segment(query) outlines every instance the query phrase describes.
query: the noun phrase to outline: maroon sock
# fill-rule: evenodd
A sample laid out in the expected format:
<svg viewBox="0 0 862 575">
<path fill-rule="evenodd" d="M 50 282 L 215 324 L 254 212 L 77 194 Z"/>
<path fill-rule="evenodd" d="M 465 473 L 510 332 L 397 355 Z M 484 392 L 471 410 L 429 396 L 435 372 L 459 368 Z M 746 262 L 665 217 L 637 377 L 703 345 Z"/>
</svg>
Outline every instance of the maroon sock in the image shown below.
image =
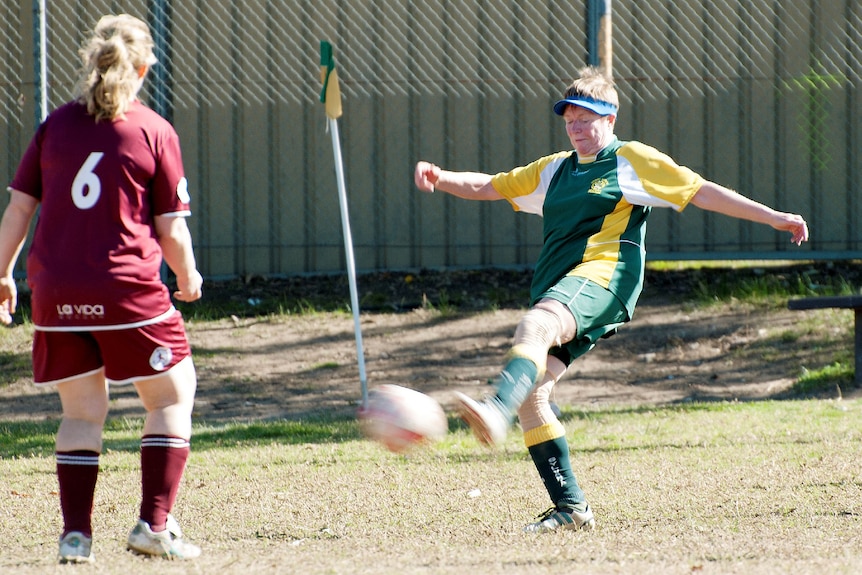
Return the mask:
<svg viewBox="0 0 862 575">
<path fill-rule="evenodd" d="M 63 536 L 73 531 L 79 531 L 88 537 L 92 537 L 92 517 L 95 487 L 99 470 L 99 453 L 86 450 L 55 452 L 57 474 L 59 486 L 60 501 L 64 524 Z"/>
<path fill-rule="evenodd" d="M 145 435 L 141 441 L 142 497 L 140 512 L 140 518 L 149 524 L 154 532 L 164 531 L 168 514 L 173 507 L 190 449 L 188 440 L 177 437 L 156 435 Z"/>
</svg>

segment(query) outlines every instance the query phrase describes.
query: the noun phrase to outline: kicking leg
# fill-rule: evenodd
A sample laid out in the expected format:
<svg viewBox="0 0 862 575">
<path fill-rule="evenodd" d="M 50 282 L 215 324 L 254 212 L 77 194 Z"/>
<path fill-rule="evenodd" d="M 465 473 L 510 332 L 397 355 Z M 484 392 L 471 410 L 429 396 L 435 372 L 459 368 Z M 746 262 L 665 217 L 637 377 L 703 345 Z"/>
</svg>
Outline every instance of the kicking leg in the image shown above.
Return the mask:
<svg viewBox="0 0 862 575">
<path fill-rule="evenodd" d="M 525 314 L 515 332 L 514 344 L 508 355 L 508 360 L 499 377 L 495 396 L 483 402 L 477 402 L 462 394 L 458 394 L 462 416 L 481 442 L 492 446 L 501 443 L 512 420 L 512 412 L 518 409 L 533 389 L 537 380 L 543 377 L 547 367 L 546 359 L 549 348 L 571 341 L 576 332 L 576 322 L 570 311 L 560 302 L 550 299 L 542 299 Z"/>
</svg>

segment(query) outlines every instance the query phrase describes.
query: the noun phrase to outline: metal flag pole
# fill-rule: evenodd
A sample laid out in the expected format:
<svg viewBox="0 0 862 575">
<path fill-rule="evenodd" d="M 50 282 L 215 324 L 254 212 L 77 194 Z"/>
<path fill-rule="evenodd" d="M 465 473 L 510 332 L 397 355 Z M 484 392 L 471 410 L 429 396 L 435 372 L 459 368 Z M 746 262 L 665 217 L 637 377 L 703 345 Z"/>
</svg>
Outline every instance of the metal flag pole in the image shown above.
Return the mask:
<svg viewBox="0 0 862 575">
<path fill-rule="evenodd" d="M 587 65 L 600 67 L 608 77 L 613 77 L 612 11 L 612 0 L 589 0 L 586 4 L 587 36 Z"/>
<path fill-rule="evenodd" d="M 342 114 L 340 91 L 331 43 L 322 40 L 320 44 L 320 69 L 323 86 L 320 96 L 320 101 L 325 104 L 328 126 L 331 133 L 342 226 L 353 316 L 362 399 L 362 409 L 367 408 L 368 394 L 360 321 L 354 256 L 348 211 L 346 190 L 337 118 Z"/>
</svg>

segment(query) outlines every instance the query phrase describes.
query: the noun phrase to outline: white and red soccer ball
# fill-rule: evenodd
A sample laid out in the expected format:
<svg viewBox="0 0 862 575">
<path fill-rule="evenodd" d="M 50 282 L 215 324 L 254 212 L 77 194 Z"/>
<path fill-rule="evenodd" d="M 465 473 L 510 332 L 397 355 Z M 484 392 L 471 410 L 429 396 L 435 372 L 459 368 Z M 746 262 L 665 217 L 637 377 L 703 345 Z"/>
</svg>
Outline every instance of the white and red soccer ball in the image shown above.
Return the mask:
<svg viewBox="0 0 862 575">
<path fill-rule="evenodd" d="M 442 439 L 448 431 L 448 422 L 445 414 L 439 403 L 429 396 L 415 390 L 392 384 L 382 384 L 368 392 L 367 405 L 359 410 L 358 417 L 361 429 L 366 436 L 380 443 L 395 453 L 405 452 L 415 447 Z"/>
</svg>

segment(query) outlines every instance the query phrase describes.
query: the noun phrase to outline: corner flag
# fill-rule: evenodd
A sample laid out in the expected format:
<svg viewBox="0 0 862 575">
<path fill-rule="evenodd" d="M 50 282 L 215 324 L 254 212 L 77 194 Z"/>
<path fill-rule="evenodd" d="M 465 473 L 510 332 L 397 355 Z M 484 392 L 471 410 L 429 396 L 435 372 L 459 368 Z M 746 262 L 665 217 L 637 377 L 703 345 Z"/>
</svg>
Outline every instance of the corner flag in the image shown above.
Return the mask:
<svg viewBox="0 0 862 575">
<path fill-rule="evenodd" d="M 341 98 L 337 72 L 335 68 L 335 62 L 332 47 L 330 43 L 326 41 L 321 41 L 320 46 L 320 69 L 321 79 L 323 86 L 320 96 L 320 101 L 325 104 L 325 111 L 328 118 L 333 119 L 339 118 L 342 114 Z"/>
<path fill-rule="evenodd" d="M 367 384 L 360 321 L 354 257 L 348 210 L 337 118 L 342 115 L 341 98 L 332 47 L 330 43 L 322 40 L 320 44 L 320 70 L 323 86 L 319 99 L 325 106 L 325 111 L 328 118 L 327 122 L 332 135 L 332 141 L 344 241 L 356 342 L 359 374 L 362 398 L 362 409 L 367 408 L 368 399 Z"/>
</svg>

